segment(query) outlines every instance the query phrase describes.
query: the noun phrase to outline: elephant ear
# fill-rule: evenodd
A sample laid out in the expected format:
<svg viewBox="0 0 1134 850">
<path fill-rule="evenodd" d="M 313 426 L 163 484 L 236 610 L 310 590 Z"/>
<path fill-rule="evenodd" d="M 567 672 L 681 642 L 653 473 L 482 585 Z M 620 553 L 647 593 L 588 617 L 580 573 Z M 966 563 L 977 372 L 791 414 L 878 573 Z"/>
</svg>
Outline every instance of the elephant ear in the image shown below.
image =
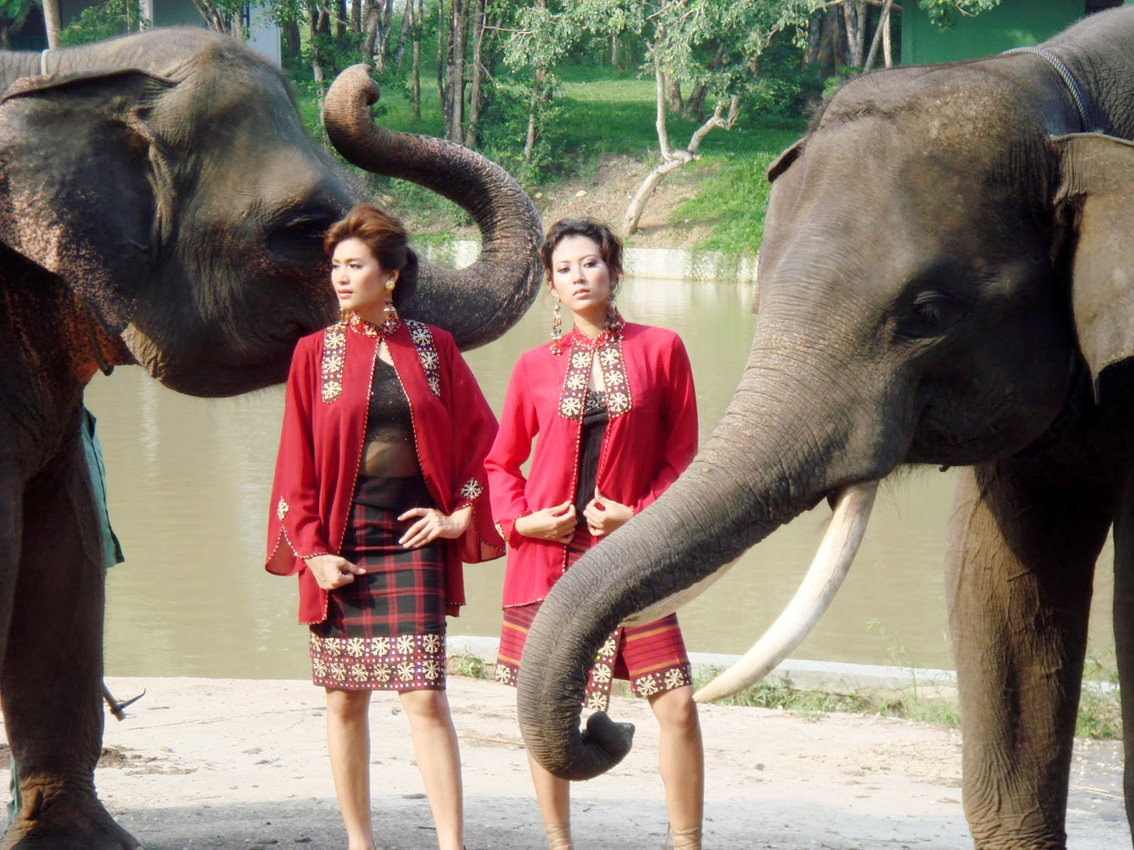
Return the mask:
<svg viewBox="0 0 1134 850">
<path fill-rule="evenodd" d="M 767 179 L 772 185 L 764 226 L 764 236 L 757 255 L 757 275 L 752 308 L 752 313 L 759 314 L 760 286 L 760 279 L 770 273 L 775 261 L 778 261 L 779 251 L 774 238 L 768 232 L 775 233 L 777 221 L 786 219 L 790 214 L 796 198 L 796 182 L 799 178 L 798 173 L 793 181 L 791 167 L 802 154 L 808 137 L 804 136 L 783 152 L 771 163 L 767 171 Z"/>
<path fill-rule="evenodd" d="M 132 318 L 135 304 L 170 225 L 168 175 L 155 139 L 147 131 L 146 118 L 160 97 L 173 83 L 135 69 L 106 72 L 20 78 L 0 97 L 0 242 L 60 278 L 96 315 L 109 332 L 120 334 Z"/>
<path fill-rule="evenodd" d="M 1057 209 L 1066 223 L 1072 280 L 1072 311 L 1080 349 L 1090 369 L 1097 395 L 1101 391 L 1100 379 L 1105 369 L 1134 357 L 1134 185 L 1134 143 L 1100 134 L 1074 134 L 1054 139 L 1063 170 Z"/>
</svg>

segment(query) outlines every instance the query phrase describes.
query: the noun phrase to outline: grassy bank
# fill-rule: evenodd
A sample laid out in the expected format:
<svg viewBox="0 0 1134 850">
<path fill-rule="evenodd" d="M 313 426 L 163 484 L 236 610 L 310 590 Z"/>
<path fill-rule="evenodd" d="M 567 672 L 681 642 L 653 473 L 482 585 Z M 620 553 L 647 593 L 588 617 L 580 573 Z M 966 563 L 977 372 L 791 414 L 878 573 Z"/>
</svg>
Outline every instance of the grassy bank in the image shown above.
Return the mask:
<svg viewBox="0 0 1134 850">
<path fill-rule="evenodd" d="M 578 199 L 568 214 L 592 213 L 614 221 L 620 220 L 631 195 L 658 156 L 653 82 L 624 74 L 600 80 L 580 68 L 577 79 L 566 80 L 554 102 L 559 117 L 548 131 L 539 171 L 525 168 L 518 153 L 523 147 L 522 136 L 509 141 L 508 134 L 517 132 L 516 127 L 485 126 L 486 153 L 518 177 L 544 215 L 563 215 L 562 203 L 551 212 L 553 198 Z M 701 145 L 701 158 L 668 177 L 650 205 L 663 217 L 651 237 L 657 244 L 738 255 L 755 252 L 760 240 L 769 187 L 764 176 L 769 163 L 802 132 L 802 122 L 761 122 L 759 116 L 745 115 L 732 131 L 712 130 Z M 371 177 L 371 183 L 380 200 L 401 215 L 420 239 L 476 236 L 469 217 L 446 200 L 400 181 Z M 434 81 L 422 80 L 422 119 L 414 119 L 408 93 L 392 86 L 385 89 L 376 111 L 378 124 L 390 130 L 433 135 L 442 133 Z M 322 140 L 315 95 L 301 92 L 300 110 L 311 137 Z M 672 144 L 685 146 L 697 124 L 671 115 L 667 127 Z M 640 234 L 629 243 L 643 242 Z"/>
</svg>

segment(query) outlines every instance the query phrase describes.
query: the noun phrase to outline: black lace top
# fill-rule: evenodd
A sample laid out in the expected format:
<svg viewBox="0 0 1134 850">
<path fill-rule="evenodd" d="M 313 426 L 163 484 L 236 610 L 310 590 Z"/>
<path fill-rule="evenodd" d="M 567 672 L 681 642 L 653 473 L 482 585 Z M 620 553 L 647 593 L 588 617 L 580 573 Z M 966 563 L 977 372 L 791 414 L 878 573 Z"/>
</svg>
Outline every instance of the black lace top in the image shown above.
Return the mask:
<svg viewBox="0 0 1134 850">
<path fill-rule="evenodd" d="M 420 474 L 413 433 L 411 412 L 409 404 L 394 367 L 380 358 L 376 358 L 367 418 L 367 427 L 362 465 L 364 474 L 372 476 L 401 477 Z"/>
<path fill-rule="evenodd" d="M 607 409 L 605 392 L 588 389 L 584 405 L 579 455 L 579 465 L 574 502 L 578 527 L 586 527 L 586 521 L 583 515 L 584 508 L 594 497 L 598 465 L 606 428 L 609 418 Z"/>
</svg>

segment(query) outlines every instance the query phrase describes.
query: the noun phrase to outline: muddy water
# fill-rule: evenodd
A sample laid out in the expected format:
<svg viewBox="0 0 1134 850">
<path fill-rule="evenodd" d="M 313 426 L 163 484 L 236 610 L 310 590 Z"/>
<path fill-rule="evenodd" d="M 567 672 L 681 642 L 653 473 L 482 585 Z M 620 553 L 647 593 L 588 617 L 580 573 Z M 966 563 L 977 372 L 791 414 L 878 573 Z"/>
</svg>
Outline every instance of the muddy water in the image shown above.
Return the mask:
<svg viewBox="0 0 1134 850">
<path fill-rule="evenodd" d="M 270 576 L 262 570 L 269 490 L 282 410 L 281 387 L 222 402 L 192 399 L 167 391 L 132 367 L 95 379 L 86 396 L 96 416 L 107 465 L 111 516 L 128 558 L 108 575 L 107 672 L 117 675 L 244 677 L 304 677 L 309 674 L 304 628 L 295 624 L 296 581 Z M 840 595 L 795 657 L 865 663 L 951 668 L 943 595 L 942 558 L 944 534 L 955 475 L 928 469 L 905 474 L 883 486 L 863 547 Z M 707 438 L 731 396 L 744 365 L 754 326 L 750 285 L 631 280 L 618 301 L 629 320 L 670 327 L 682 335 L 690 351 L 698 392 L 702 439 Z M 824 506 L 804 515 L 745 555 L 732 571 L 680 615 L 691 651 L 737 653 L 745 651 L 791 597 L 825 528 L 830 511 Z M 491 403 L 498 411 L 510 371 L 518 353 L 547 339 L 549 307 L 542 299 L 521 323 L 498 342 L 467 356 Z M 497 635 L 503 560 L 465 567 L 469 604 L 449 628 L 456 634 Z M 1108 621 L 1111 569 L 1103 562 L 1098 573 L 1091 651 L 1102 658 L 1112 645 Z"/>
</svg>

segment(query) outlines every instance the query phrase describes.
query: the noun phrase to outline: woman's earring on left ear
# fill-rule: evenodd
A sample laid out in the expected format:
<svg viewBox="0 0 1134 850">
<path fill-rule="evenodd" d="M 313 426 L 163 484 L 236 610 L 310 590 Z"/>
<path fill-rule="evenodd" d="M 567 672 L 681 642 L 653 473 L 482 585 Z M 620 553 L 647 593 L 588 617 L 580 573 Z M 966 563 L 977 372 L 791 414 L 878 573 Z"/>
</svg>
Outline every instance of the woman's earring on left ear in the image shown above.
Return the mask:
<svg viewBox="0 0 1134 850">
<path fill-rule="evenodd" d="M 384 318 L 382 331 L 387 334 L 391 333 L 397 328 L 399 317 L 393 302 L 393 294 L 395 287 L 395 282 L 392 278 L 385 282 L 386 298 L 384 310 Z"/>
<path fill-rule="evenodd" d="M 552 292 L 554 302 L 552 330 L 551 333 L 551 350 L 553 354 L 557 355 L 561 352 L 562 330 L 561 307 L 561 300 L 557 292 Z"/>
</svg>

